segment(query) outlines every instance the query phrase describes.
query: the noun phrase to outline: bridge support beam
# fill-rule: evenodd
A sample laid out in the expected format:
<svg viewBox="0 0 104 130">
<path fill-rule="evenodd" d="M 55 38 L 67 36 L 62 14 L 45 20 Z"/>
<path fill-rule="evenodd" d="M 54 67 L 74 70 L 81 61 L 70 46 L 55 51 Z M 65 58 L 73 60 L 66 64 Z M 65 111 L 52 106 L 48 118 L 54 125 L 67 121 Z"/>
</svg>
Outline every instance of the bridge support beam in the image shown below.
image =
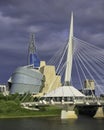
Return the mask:
<svg viewBox="0 0 104 130">
<path fill-rule="evenodd" d="M 74 110 L 75 105 L 64 105 L 62 110 L 61 113 L 61 119 L 77 119 L 78 117 Z"/>
<path fill-rule="evenodd" d="M 104 118 L 104 111 L 102 106 L 99 106 L 97 110 L 95 116 L 94 114 L 94 118 Z"/>
</svg>

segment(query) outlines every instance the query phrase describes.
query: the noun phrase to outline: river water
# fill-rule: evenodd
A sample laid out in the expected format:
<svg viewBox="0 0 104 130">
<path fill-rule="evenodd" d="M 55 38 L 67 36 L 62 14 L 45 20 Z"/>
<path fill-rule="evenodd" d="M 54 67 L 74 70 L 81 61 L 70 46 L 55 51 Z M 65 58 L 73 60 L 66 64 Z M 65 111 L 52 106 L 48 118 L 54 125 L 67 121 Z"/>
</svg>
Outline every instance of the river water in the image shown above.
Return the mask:
<svg viewBox="0 0 104 130">
<path fill-rule="evenodd" d="M 14 119 L 0 119 L 0 130 L 104 130 L 104 119 L 95 119 L 87 117 L 81 116 L 83 117 L 80 117 L 76 120 L 62 120 L 59 118 L 54 117 L 42 118 L 30 118 Z"/>
</svg>

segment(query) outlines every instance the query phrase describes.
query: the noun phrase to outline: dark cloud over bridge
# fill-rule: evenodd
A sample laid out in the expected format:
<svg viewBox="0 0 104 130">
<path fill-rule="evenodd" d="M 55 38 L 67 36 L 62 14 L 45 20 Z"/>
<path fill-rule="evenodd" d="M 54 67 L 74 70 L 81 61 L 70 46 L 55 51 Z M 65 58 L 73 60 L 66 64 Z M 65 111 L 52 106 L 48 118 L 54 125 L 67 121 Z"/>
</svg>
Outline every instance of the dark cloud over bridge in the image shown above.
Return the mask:
<svg viewBox="0 0 104 130">
<path fill-rule="evenodd" d="M 40 58 L 43 60 L 49 60 L 59 47 L 66 43 L 68 36 L 70 20 L 70 15 L 72 10 L 74 13 L 74 35 L 79 38 L 91 43 L 99 46 L 104 47 L 104 0 L 0 0 L 0 83 L 8 82 L 7 81 L 8 79 L 11 74 L 15 69 L 18 66 L 26 65 L 27 63 L 27 50 L 31 31 L 35 33 L 36 40 L 36 44 L 38 49 Z"/>
</svg>

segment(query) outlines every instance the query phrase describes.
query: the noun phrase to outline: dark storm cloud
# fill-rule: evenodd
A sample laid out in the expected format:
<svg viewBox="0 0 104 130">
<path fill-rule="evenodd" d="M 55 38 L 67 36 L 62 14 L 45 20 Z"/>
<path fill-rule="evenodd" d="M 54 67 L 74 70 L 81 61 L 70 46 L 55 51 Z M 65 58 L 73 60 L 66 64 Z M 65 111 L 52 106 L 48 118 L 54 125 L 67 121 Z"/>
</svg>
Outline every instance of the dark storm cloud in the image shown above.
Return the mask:
<svg viewBox="0 0 104 130">
<path fill-rule="evenodd" d="M 73 9 L 74 15 L 74 33 L 77 37 L 94 44 L 97 44 L 103 47 L 104 35 L 104 1 L 102 0 L 0 0 L 0 60 L 3 61 L 1 65 L 0 76 L 0 82 L 6 82 L 8 77 L 4 78 L 7 72 L 9 78 L 9 75 L 14 69 L 15 68 L 20 65 L 26 65 L 27 61 L 27 49 L 30 37 L 30 32 L 35 32 L 36 43 L 39 53 L 40 58 L 44 60 L 45 59 L 46 60 L 50 58 L 56 51 L 60 47 L 65 44 L 68 39 L 69 26 L 70 22 L 70 14 Z"/>
</svg>

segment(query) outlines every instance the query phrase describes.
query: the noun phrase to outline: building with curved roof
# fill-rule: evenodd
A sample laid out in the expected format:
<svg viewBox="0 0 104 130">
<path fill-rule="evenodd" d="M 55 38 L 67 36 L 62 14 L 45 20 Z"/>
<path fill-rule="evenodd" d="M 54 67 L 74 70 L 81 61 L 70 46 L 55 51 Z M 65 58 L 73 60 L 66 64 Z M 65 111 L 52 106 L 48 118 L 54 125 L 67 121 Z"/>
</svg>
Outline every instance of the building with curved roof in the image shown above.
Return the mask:
<svg viewBox="0 0 104 130">
<path fill-rule="evenodd" d="M 85 97 L 85 95 L 83 94 L 75 88 L 72 86 L 61 86 L 52 91 L 44 95 L 44 97 L 54 97 L 52 98 L 57 97 Z"/>
<path fill-rule="evenodd" d="M 46 93 L 55 89 L 61 85 L 61 78 L 60 76 L 56 74 L 55 70 L 55 66 L 50 65 L 46 65 L 45 61 L 40 61 L 37 54 L 36 49 L 34 38 L 34 36 L 32 32 L 31 38 L 28 49 L 28 66 L 19 67 L 14 71 L 12 75 L 8 81 L 9 86 L 10 90 L 10 94 L 18 93 L 20 94 L 29 93 L 34 94 L 38 94 L 36 95 L 42 94 L 42 95 Z"/>
<path fill-rule="evenodd" d="M 40 89 L 41 89 L 43 76 L 41 72 L 38 70 L 37 70 L 30 66 L 25 66 L 23 67 L 18 67 L 14 72 L 11 77 L 11 86 L 10 93 L 12 94 L 17 93 L 21 94 L 28 93 L 35 94 L 39 93 Z"/>
</svg>

